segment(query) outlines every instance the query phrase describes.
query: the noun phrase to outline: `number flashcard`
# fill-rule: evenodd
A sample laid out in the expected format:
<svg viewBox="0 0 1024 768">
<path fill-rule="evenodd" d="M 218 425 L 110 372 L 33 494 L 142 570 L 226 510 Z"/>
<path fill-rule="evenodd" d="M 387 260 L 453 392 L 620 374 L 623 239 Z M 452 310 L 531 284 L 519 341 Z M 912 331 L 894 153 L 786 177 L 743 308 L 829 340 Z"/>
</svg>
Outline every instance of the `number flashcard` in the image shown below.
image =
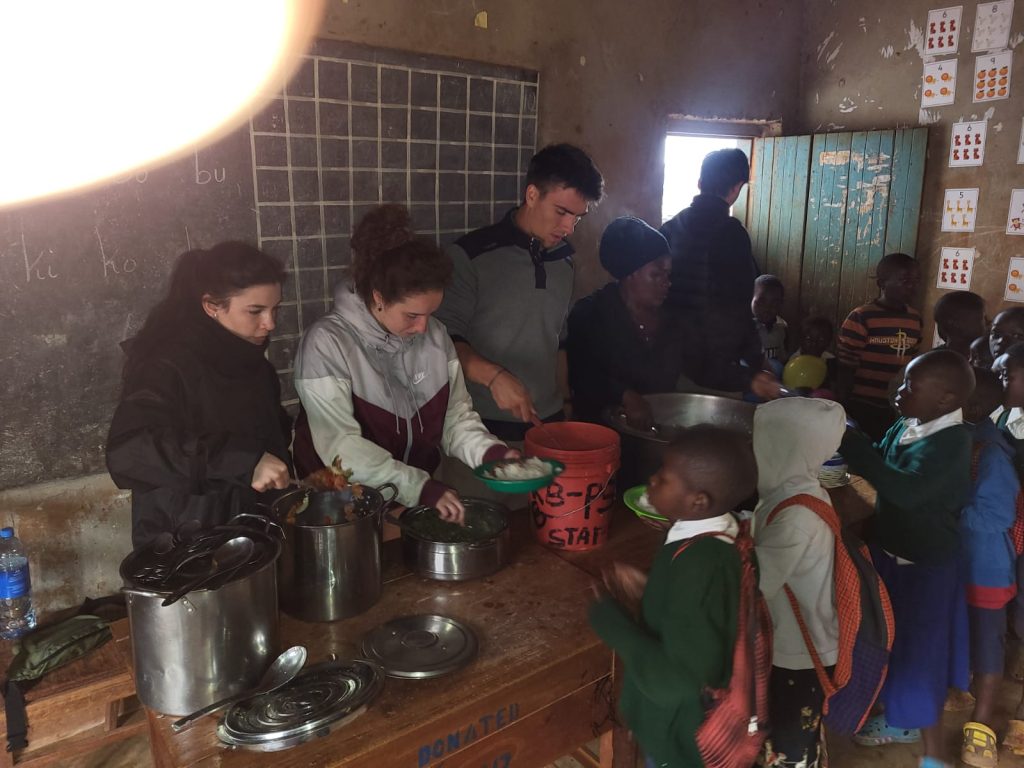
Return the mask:
<svg viewBox="0 0 1024 768">
<path fill-rule="evenodd" d="M 943 9 L 931 10 L 928 15 L 925 56 L 936 56 L 956 53 L 958 49 L 963 6 L 958 6 Z"/>
<path fill-rule="evenodd" d="M 972 52 L 983 52 L 1007 48 L 1014 5 L 1013 0 L 999 0 L 998 2 L 980 3 L 977 7 L 972 43 Z"/>
<path fill-rule="evenodd" d="M 979 166 L 983 164 L 987 130 L 987 121 L 974 121 L 954 123 L 951 137 L 949 163 L 949 167 L 972 166 Z"/>
<path fill-rule="evenodd" d="M 976 57 L 974 92 L 973 103 L 979 103 L 1009 98 L 1010 83 L 1012 68 L 1012 51 L 1004 51 L 993 55 L 981 56 Z"/>
<path fill-rule="evenodd" d="M 948 105 L 953 103 L 955 98 L 957 67 L 957 59 L 924 63 L 921 105 L 923 107 Z"/>
<path fill-rule="evenodd" d="M 941 289 L 960 290 L 966 291 L 970 289 L 975 253 L 975 248 L 958 248 L 942 247 L 936 286 Z"/>
<path fill-rule="evenodd" d="M 1011 193 L 1010 203 L 1007 222 L 1006 233 L 1010 235 L 1024 235 L 1024 189 L 1013 189 Z"/>
<path fill-rule="evenodd" d="M 1006 301 L 1024 302 L 1024 257 L 1011 257 L 1007 275 L 1004 297 Z"/>
<path fill-rule="evenodd" d="M 942 231 L 951 232 L 974 232 L 977 216 L 977 211 L 979 196 L 979 188 L 971 189 L 945 189 L 942 217 Z"/>
</svg>

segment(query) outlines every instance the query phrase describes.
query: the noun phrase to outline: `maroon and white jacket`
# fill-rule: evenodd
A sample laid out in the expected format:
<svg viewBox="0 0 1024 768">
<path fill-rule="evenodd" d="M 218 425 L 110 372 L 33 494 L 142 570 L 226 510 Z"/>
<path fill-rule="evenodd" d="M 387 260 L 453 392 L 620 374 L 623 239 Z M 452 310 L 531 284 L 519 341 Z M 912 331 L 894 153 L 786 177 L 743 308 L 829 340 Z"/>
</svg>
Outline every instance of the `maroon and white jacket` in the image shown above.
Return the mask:
<svg viewBox="0 0 1024 768">
<path fill-rule="evenodd" d="M 430 317 L 425 333 L 404 339 L 391 334 L 381 327 L 347 281 L 336 287 L 333 310 L 310 327 L 303 336 L 295 362 L 295 384 L 307 419 L 300 419 L 295 440 L 296 462 L 300 478 L 314 467 L 300 456 L 310 440 L 320 461 L 327 465 L 338 455 L 354 481 L 375 487 L 390 481 L 399 488 L 398 502 L 404 505 L 433 504 L 447 487 L 430 478 L 440 463 L 441 451 L 472 466 L 503 457 L 507 447 L 486 430 L 472 404 L 455 349 L 443 324 Z"/>
</svg>

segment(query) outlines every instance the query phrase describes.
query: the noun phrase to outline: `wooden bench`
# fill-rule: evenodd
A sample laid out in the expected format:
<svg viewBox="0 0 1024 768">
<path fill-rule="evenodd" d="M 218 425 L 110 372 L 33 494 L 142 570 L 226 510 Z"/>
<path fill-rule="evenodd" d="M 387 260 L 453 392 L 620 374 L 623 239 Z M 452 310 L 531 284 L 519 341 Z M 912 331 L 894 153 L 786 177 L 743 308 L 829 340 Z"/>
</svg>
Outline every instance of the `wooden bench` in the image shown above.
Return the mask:
<svg viewBox="0 0 1024 768">
<path fill-rule="evenodd" d="M 146 727 L 145 716 L 135 699 L 135 687 L 122 645 L 115 639 L 86 656 L 48 674 L 25 695 L 28 720 L 28 748 L 12 753 L 0 748 L 0 767 L 9 768 L 13 766 L 39 768 L 43 766 L 64 765 L 70 759 L 144 731 Z M 4 642 L 0 647 L 0 669 L 7 670 L 13 655 L 13 642 Z M 120 620 L 112 626 L 115 637 L 127 638 L 127 620 Z M 0 708 L 0 729 L 6 735 L 6 718 Z"/>
</svg>

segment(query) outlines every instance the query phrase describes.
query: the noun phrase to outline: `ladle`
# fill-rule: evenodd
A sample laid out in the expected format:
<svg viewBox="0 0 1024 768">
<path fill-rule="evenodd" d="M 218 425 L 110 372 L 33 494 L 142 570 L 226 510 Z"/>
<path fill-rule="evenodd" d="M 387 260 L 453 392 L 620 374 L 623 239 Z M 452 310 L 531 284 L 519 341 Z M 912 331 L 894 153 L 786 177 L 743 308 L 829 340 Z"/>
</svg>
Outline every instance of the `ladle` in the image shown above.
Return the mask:
<svg viewBox="0 0 1024 768">
<path fill-rule="evenodd" d="M 255 687 L 208 705 L 174 722 L 171 727 L 176 734 L 196 720 L 215 712 L 240 700 L 274 691 L 290 682 L 303 669 L 307 656 L 307 649 L 302 646 L 293 646 L 279 655 L 273 662 Z"/>
<path fill-rule="evenodd" d="M 182 586 L 166 598 L 162 603 L 163 607 L 169 606 L 206 582 L 218 576 L 247 562 L 253 554 L 254 548 L 254 541 L 246 536 L 239 536 L 228 540 L 216 548 L 212 553 L 210 570 Z"/>
</svg>

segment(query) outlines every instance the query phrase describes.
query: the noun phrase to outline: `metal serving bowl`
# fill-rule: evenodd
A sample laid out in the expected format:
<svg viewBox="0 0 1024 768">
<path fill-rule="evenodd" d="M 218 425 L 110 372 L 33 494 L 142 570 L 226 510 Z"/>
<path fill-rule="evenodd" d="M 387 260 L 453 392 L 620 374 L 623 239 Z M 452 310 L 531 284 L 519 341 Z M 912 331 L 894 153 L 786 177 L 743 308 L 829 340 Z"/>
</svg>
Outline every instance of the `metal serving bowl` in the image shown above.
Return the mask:
<svg viewBox="0 0 1024 768">
<path fill-rule="evenodd" d="M 624 490 L 634 485 L 645 482 L 660 467 L 662 452 L 679 428 L 708 424 L 735 430 L 748 435 L 752 434 L 755 405 L 741 400 L 705 394 L 665 393 L 644 396 L 651 409 L 654 426 L 646 431 L 627 424 L 624 410 L 620 407 L 606 409 L 604 416 L 606 422 L 620 434 L 622 441 L 622 464 L 619 487 Z"/>
</svg>

